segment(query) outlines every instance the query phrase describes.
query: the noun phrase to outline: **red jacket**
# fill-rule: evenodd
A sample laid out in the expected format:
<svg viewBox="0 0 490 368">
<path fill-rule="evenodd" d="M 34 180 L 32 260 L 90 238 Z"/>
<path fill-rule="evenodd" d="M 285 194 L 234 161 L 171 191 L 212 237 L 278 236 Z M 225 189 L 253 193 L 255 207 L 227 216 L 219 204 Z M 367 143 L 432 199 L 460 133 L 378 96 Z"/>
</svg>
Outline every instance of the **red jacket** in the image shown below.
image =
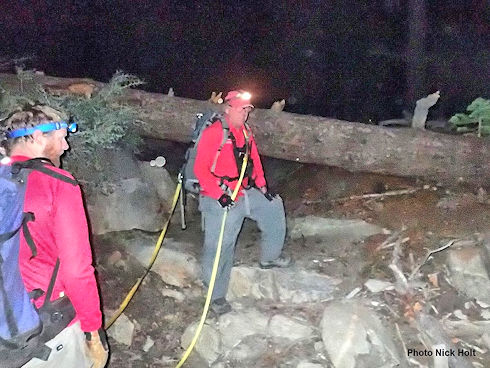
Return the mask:
<svg viewBox="0 0 490 368">
<path fill-rule="evenodd" d="M 217 199 L 224 193 L 220 186 L 220 181 L 219 177 L 226 176 L 233 178 L 238 177 L 240 168 L 238 168 L 233 151 L 233 145 L 232 141 L 229 137 L 223 147 L 218 157 L 214 173 L 214 176 L 211 170 L 216 154 L 222 142 L 223 136 L 223 130 L 221 122 L 217 121 L 204 130 L 198 144 L 196 157 L 194 167 L 194 172 L 198 180 L 201 187 L 201 194 Z M 253 160 L 253 166 L 252 177 L 257 187 L 267 186 L 261 162 L 255 141 L 253 135 L 249 131 L 249 141 L 251 145 L 251 150 L 249 159 Z M 245 143 L 245 137 L 242 131 L 246 128 L 237 129 L 230 125 L 230 132 L 235 138 L 237 147 L 242 147 Z M 233 191 L 238 181 L 236 180 L 229 182 L 225 180 L 225 184 Z M 243 178 L 242 187 L 246 187 L 248 183 L 248 178 Z M 239 196 L 243 194 L 239 191 Z"/>
<path fill-rule="evenodd" d="M 70 299 L 77 313 L 76 320 L 80 320 L 82 330 L 87 332 L 99 329 L 102 324 L 99 296 L 92 264 L 92 256 L 86 217 L 80 188 L 37 171 L 32 171 L 28 178 L 27 183 L 24 207 L 24 212 L 33 212 L 35 216 L 35 221 L 27 223 L 38 252 L 37 256 L 32 257 L 31 251 L 23 236 L 21 236 L 19 259 L 20 271 L 27 290 L 31 291 L 38 288 L 46 291 L 57 259 L 60 258 L 60 266 L 53 292 L 52 300 L 57 299 L 63 291 Z M 49 167 L 54 171 L 73 178 L 68 172 L 58 168 Z M 12 161 L 23 161 L 30 158 L 22 156 L 12 156 Z M 38 307 L 42 304 L 44 296 L 35 301 Z"/>
</svg>

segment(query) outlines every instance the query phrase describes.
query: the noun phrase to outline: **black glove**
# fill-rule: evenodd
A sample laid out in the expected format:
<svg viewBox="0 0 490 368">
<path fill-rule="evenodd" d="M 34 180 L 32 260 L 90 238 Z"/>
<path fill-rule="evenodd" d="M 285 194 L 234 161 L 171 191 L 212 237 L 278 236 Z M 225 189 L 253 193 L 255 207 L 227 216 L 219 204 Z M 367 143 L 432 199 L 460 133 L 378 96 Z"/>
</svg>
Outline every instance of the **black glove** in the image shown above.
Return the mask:
<svg viewBox="0 0 490 368">
<path fill-rule="evenodd" d="M 224 208 L 229 208 L 233 206 L 234 204 L 234 202 L 228 194 L 224 194 L 218 199 L 218 203 Z"/>
<path fill-rule="evenodd" d="M 277 194 L 274 193 L 270 191 L 266 191 L 264 194 L 265 197 L 270 201 L 272 201 L 275 197 L 276 199 Z"/>
</svg>

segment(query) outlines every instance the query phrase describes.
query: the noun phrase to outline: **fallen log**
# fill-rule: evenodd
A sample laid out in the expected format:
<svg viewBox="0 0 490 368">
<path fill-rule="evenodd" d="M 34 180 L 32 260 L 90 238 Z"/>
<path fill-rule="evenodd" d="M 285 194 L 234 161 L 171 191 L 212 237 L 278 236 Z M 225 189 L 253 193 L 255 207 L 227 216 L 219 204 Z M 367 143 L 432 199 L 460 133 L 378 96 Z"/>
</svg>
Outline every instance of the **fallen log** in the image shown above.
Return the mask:
<svg viewBox="0 0 490 368">
<path fill-rule="evenodd" d="M 284 112 L 273 112 L 267 109 L 255 109 L 251 114 L 249 119 L 262 155 L 305 163 L 312 163 L 340 167 L 352 172 L 370 172 L 397 176 L 414 177 L 449 185 L 465 183 L 475 188 L 482 187 L 488 188 L 490 181 L 490 140 L 478 138 L 474 136 L 457 136 L 413 129 L 395 129 L 316 116 L 295 114 Z M 121 98 L 120 103 L 129 104 L 137 109 L 140 121 L 138 128 L 141 135 L 156 138 L 184 142 L 190 141 L 196 113 L 219 107 L 208 102 L 130 89 Z M 35 80 L 53 91 L 53 86 L 69 94 L 69 85 L 85 82 L 99 87 L 104 84 L 89 79 L 71 78 L 60 78 L 41 75 L 36 75 Z M 0 83 L 8 88 L 19 89 L 19 80 L 13 74 L 0 74 Z"/>
</svg>

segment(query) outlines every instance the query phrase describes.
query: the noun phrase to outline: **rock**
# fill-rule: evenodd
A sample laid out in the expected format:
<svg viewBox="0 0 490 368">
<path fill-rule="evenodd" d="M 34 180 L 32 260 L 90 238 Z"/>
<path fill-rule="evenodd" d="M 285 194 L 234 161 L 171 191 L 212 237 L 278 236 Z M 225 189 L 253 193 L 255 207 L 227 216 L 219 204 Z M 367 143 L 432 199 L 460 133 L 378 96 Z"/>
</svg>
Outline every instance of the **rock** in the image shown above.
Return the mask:
<svg viewBox="0 0 490 368">
<path fill-rule="evenodd" d="M 119 251 L 115 250 L 117 251 L 112 252 L 110 256 L 109 256 L 107 260 L 107 264 L 110 266 L 114 266 L 117 262 L 121 261 L 122 255 Z"/>
<path fill-rule="evenodd" d="M 138 161 L 138 165 L 140 169 L 143 176 L 144 181 L 152 184 L 155 188 L 160 199 L 160 203 L 165 207 L 163 212 L 168 213 L 171 208 L 171 202 L 175 193 L 176 185 L 172 178 L 166 169 L 156 166 L 154 167 L 150 166 L 150 163 L 145 161 Z"/>
<path fill-rule="evenodd" d="M 296 269 L 297 268 L 264 270 L 254 267 L 239 266 L 233 267 L 227 297 L 229 300 L 233 300 L 244 297 L 248 297 L 256 299 L 268 299 L 276 301 L 299 304 L 299 303 L 323 301 L 332 299 L 335 288 L 341 281 L 315 272 Z"/>
<path fill-rule="evenodd" d="M 464 320 L 452 321 L 448 319 L 442 320 L 442 325 L 444 329 L 451 337 L 455 337 L 463 339 L 474 338 L 481 337 L 484 333 L 490 334 L 490 321 L 474 321 Z"/>
<path fill-rule="evenodd" d="M 294 218 L 289 221 L 288 227 L 290 230 L 290 237 L 293 239 L 298 239 L 304 237 L 316 237 L 320 238 L 326 242 L 333 241 L 340 238 L 346 241 L 355 242 L 363 239 L 369 236 L 382 232 L 382 228 L 368 223 L 361 220 L 344 220 L 340 219 L 324 218 L 313 216 L 305 216 L 307 217 Z"/>
<path fill-rule="evenodd" d="M 155 343 L 151 338 L 150 336 L 147 336 L 145 343 L 142 348 L 144 352 L 148 352 L 154 345 Z"/>
<path fill-rule="evenodd" d="M 221 337 L 218 331 L 210 325 L 204 324 L 200 335 L 194 348 L 197 353 L 210 365 L 217 360 L 220 355 L 221 349 L 222 351 Z M 187 327 L 181 339 L 181 345 L 185 350 L 189 346 L 195 334 L 198 322 L 196 322 Z"/>
<path fill-rule="evenodd" d="M 400 364 L 400 359 L 395 345 L 389 333 L 381 323 L 379 319 L 374 313 L 357 301 L 350 301 L 346 302 L 334 302 L 325 308 L 321 322 L 322 338 L 327 352 L 333 364 L 336 368 L 373 367 L 392 367 Z M 358 363 L 362 360 L 362 365 Z"/>
<path fill-rule="evenodd" d="M 300 304 L 304 303 L 326 301 L 332 299 L 335 286 L 341 283 L 341 280 L 332 278 L 332 277 L 305 270 L 298 270 L 293 268 L 288 270 L 280 269 L 274 270 L 275 287 L 278 293 L 278 298 L 280 302 L 287 303 Z"/>
<path fill-rule="evenodd" d="M 490 350 L 490 333 L 486 333 L 482 335 L 481 339 L 480 339 L 482 344 L 488 349 Z"/>
<path fill-rule="evenodd" d="M 394 285 L 390 282 L 374 279 L 368 279 L 364 284 L 369 291 L 373 293 L 377 293 L 386 290 L 392 290 L 394 289 Z"/>
<path fill-rule="evenodd" d="M 245 337 L 258 334 L 265 335 L 268 327 L 268 317 L 255 309 L 248 309 L 242 312 L 237 311 L 233 311 L 224 315 L 219 318 L 219 331 L 221 334 L 224 347 L 230 349 L 239 344 Z"/>
<path fill-rule="evenodd" d="M 458 290 L 472 298 L 476 298 L 490 304 L 490 289 L 488 286 L 490 282 L 481 254 L 479 247 L 466 247 L 468 248 L 456 249 L 451 249 L 448 253 L 448 263 L 451 274 L 451 281 Z"/>
<path fill-rule="evenodd" d="M 244 338 L 226 355 L 226 359 L 236 364 L 241 366 L 250 367 L 254 366 L 253 362 L 261 356 L 267 353 L 268 348 L 268 344 L 267 337 L 263 335 L 251 335 Z"/>
<path fill-rule="evenodd" d="M 134 323 L 130 321 L 128 317 L 123 313 L 120 316 L 107 331 L 108 335 L 119 343 L 127 346 L 131 346 L 133 338 L 135 327 Z"/>
<path fill-rule="evenodd" d="M 176 301 L 180 303 L 184 301 L 185 299 L 185 295 L 181 292 L 177 290 L 170 289 L 166 289 L 166 288 L 161 290 L 162 295 L 168 297 L 175 299 Z"/>
<path fill-rule="evenodd" d="M 483 245 L 485 253 L 485 257 L 487 265 L 490 265 L 490 231 L 486 232 L 487 233 L 482 234 L 481 238 Z M 489 271 L 490 273 L 490 268 Z"/>
<path fill-rule="evenodd" d="M 147 162 L 138 162 L 134 157 L 133 153 L 123 149 L 97 151 L 97 155 L 105 159 L 97 161 L 98 168 L 94 168 L 88 165 L 78 167 L 77 172 L 82 178 L 89 179 L 89 184 L 84 188 L 84 192 L 93 234 L 101 234 L 111 231 L 138 229 L 150 231 L 157 231 L 161 229 L 170 209 L 174 191 L 176 186 L 164 168 L 151 168 Z"/>
<path fill-rule="evenodd" d="M 271 336 L 285 338 L 291 340 L 299 340 L 309 338 L 313 335 L 313 328 L 304 321 L 298 321 L 283 315 L 276 315 L 272 317 L 269 326 L 269 331 Z"/>
<path fill-rule="evenodd" d="M 297 368 L 320 368 L 324 367 L 322 365 L 308 362 L 300 362 L 297 366 Z"/>
<path fill-rule="evenodd" d="M 151 270 L 158 274 L 162 279 L 167 284 L 179 287 L 189 287 L 198 278 L 200 267 L 198 262 L 194 256 L 176 249 L 186 249 L 186 246 L 180 244 L 167 239 L 162 247 L 156 260 Z M 157 236 L 147 237 L 144 241 L 141 237 L 134 239 L 125 245 L 128 252 L 138 259 L 142 264 L 146 266 L 153 252 Z"/>
<path fill-rule="evenodd" d="M 267 272 L 270 270 L 262 270 L 255 267 L 238 266 L 232 268 L 230 282 L 227 294 L 227 299 L 232 300 L 244 297 L 249 297 L 255 299 L 274 299 L 273 289 L 274 285 L 273 272 Z"/>
<path fill-rule="evenodd" d="M 488 193 L 487 192 L 484 188 L 480 187 L 477 192 L 477 200 L 478 202 L 483 204 L 488 203 L 489 199 Z"/>
<path fill-rule="evenodd" d="M 436 207 L 449 210 L 453 210 L 457 209 L 458 206 L 460 206 L 459 200 L 456 198 L 446 197 L 444 197 L 440 199 L 436 205 Z"/>
<path fill-rule="evenodd" d="M 87 207 L 89 214 L 93 234 L 101 234 L 112 231 L 116 231 L 136 229 L 151 231 L 157 231 L 162 228 L 165 218 L 165 214 L 160 204 L 160 200 L 157 195 L 156 189 L 146 183 L 141 178 L 137 178 L 124 179 L 113 183 L 111 192 L 105 194 L 98 192 L 93 193 L 87 200 Z"/>
</svg>

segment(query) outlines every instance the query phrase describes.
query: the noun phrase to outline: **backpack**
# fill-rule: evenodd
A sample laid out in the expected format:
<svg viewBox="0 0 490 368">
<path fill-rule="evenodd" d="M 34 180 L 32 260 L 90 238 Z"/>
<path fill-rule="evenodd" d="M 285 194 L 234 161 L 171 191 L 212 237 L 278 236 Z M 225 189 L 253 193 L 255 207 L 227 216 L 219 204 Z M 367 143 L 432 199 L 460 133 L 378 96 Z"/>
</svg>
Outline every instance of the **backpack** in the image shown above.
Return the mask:
<svg viewBox="0 0 490 368">
<path fill-rule="evenodd" d="M 199 194 L 200 190 L 199 182 L 195 175 L 194 170 L 195 159 L 197 154 L 197 146 L 204 130 L 218 120 L 221 121 L 223 129 L 223 138 L 215 158 L 212 168 L 213 172 L 220 152 L 229 136 L 229 128 L 226 122 L 219 113 L 213 111 L 209 111 L 204 113 L 200 113 L 195 116 L 197 117 L 194 130 L 192 135 L 191 144 L 187 150 L 185 156 L 185 161 L 180 171 L 182 179 L 183 188 L 187 191 L 195 194 Z"/>
<path fill-rule="evenodd" d="M 23 213 L 27 179 L 33 169 L 77 186 L 75 180 L 53 171 L 46 167 L 51 161 L 44 159 L 34 159 L 7 165 L 0 165 L 0 316 L 0 354 L 1 366 L 7 368 L 20 367 L 34 357 L 44 360 L 48 359 L 51 349 L 44 344 L 62 331 L 71 321 L 75 316 L 75 310 L 66 296 L 53 302 L 50 301 L 59 266 L 58 258 L 47 290 L 44 304 L 38 310 L 31 301 L 31 297 L 35 299 L 44 294 L 44 291 L 37 289 L 29 294 L 26 290 L 20 274 L 19 261 L 19 252 L 21 229 L 34 258 L 37 253 L 36 248 L 27 226 L 28 222 L 35 220 L 33 213 Z"/>
<path fill-rule="evenodd" d="M 215 122 L 220 120 L 223 130 L 223 137 L 219 147 L 215 155 L 213 163 L 211 167 L 211 173 L 214 173 L 219 155 L 227 140 L 230 138 L 233 142 L 235 158 L 237 162 L 238 171 L 240 171 L 241 163 L 245 150 L 241 151 L 237 149 L 235 139 L 230 132 L 230 129 L 228 124 L 221 114 L 211 111 L 207 111 L 209 112 L 197 114 L 197 117 L 194 130 L 192 135 L 191 144 L 187 150 L 185 156 L 185 161 L 180 171 L 180 178 L 182 181 L 182 185 L 186 192 L 190 192 L 195 194 L 199 194 L 200 190 L 199 182 L 195 175 L 194 170 L 195 161 L 197 153 L 197 146 L 204 130 Z M 251 181 L 251 175 L 253 168 L 253 161 L 249 159 L 246 174 Z M 221 177 L 219 178 L 231 181 L 239 178 Z M 250 132 L 250 128 L 245 124 L 246 129 Z"/>
</svg>

